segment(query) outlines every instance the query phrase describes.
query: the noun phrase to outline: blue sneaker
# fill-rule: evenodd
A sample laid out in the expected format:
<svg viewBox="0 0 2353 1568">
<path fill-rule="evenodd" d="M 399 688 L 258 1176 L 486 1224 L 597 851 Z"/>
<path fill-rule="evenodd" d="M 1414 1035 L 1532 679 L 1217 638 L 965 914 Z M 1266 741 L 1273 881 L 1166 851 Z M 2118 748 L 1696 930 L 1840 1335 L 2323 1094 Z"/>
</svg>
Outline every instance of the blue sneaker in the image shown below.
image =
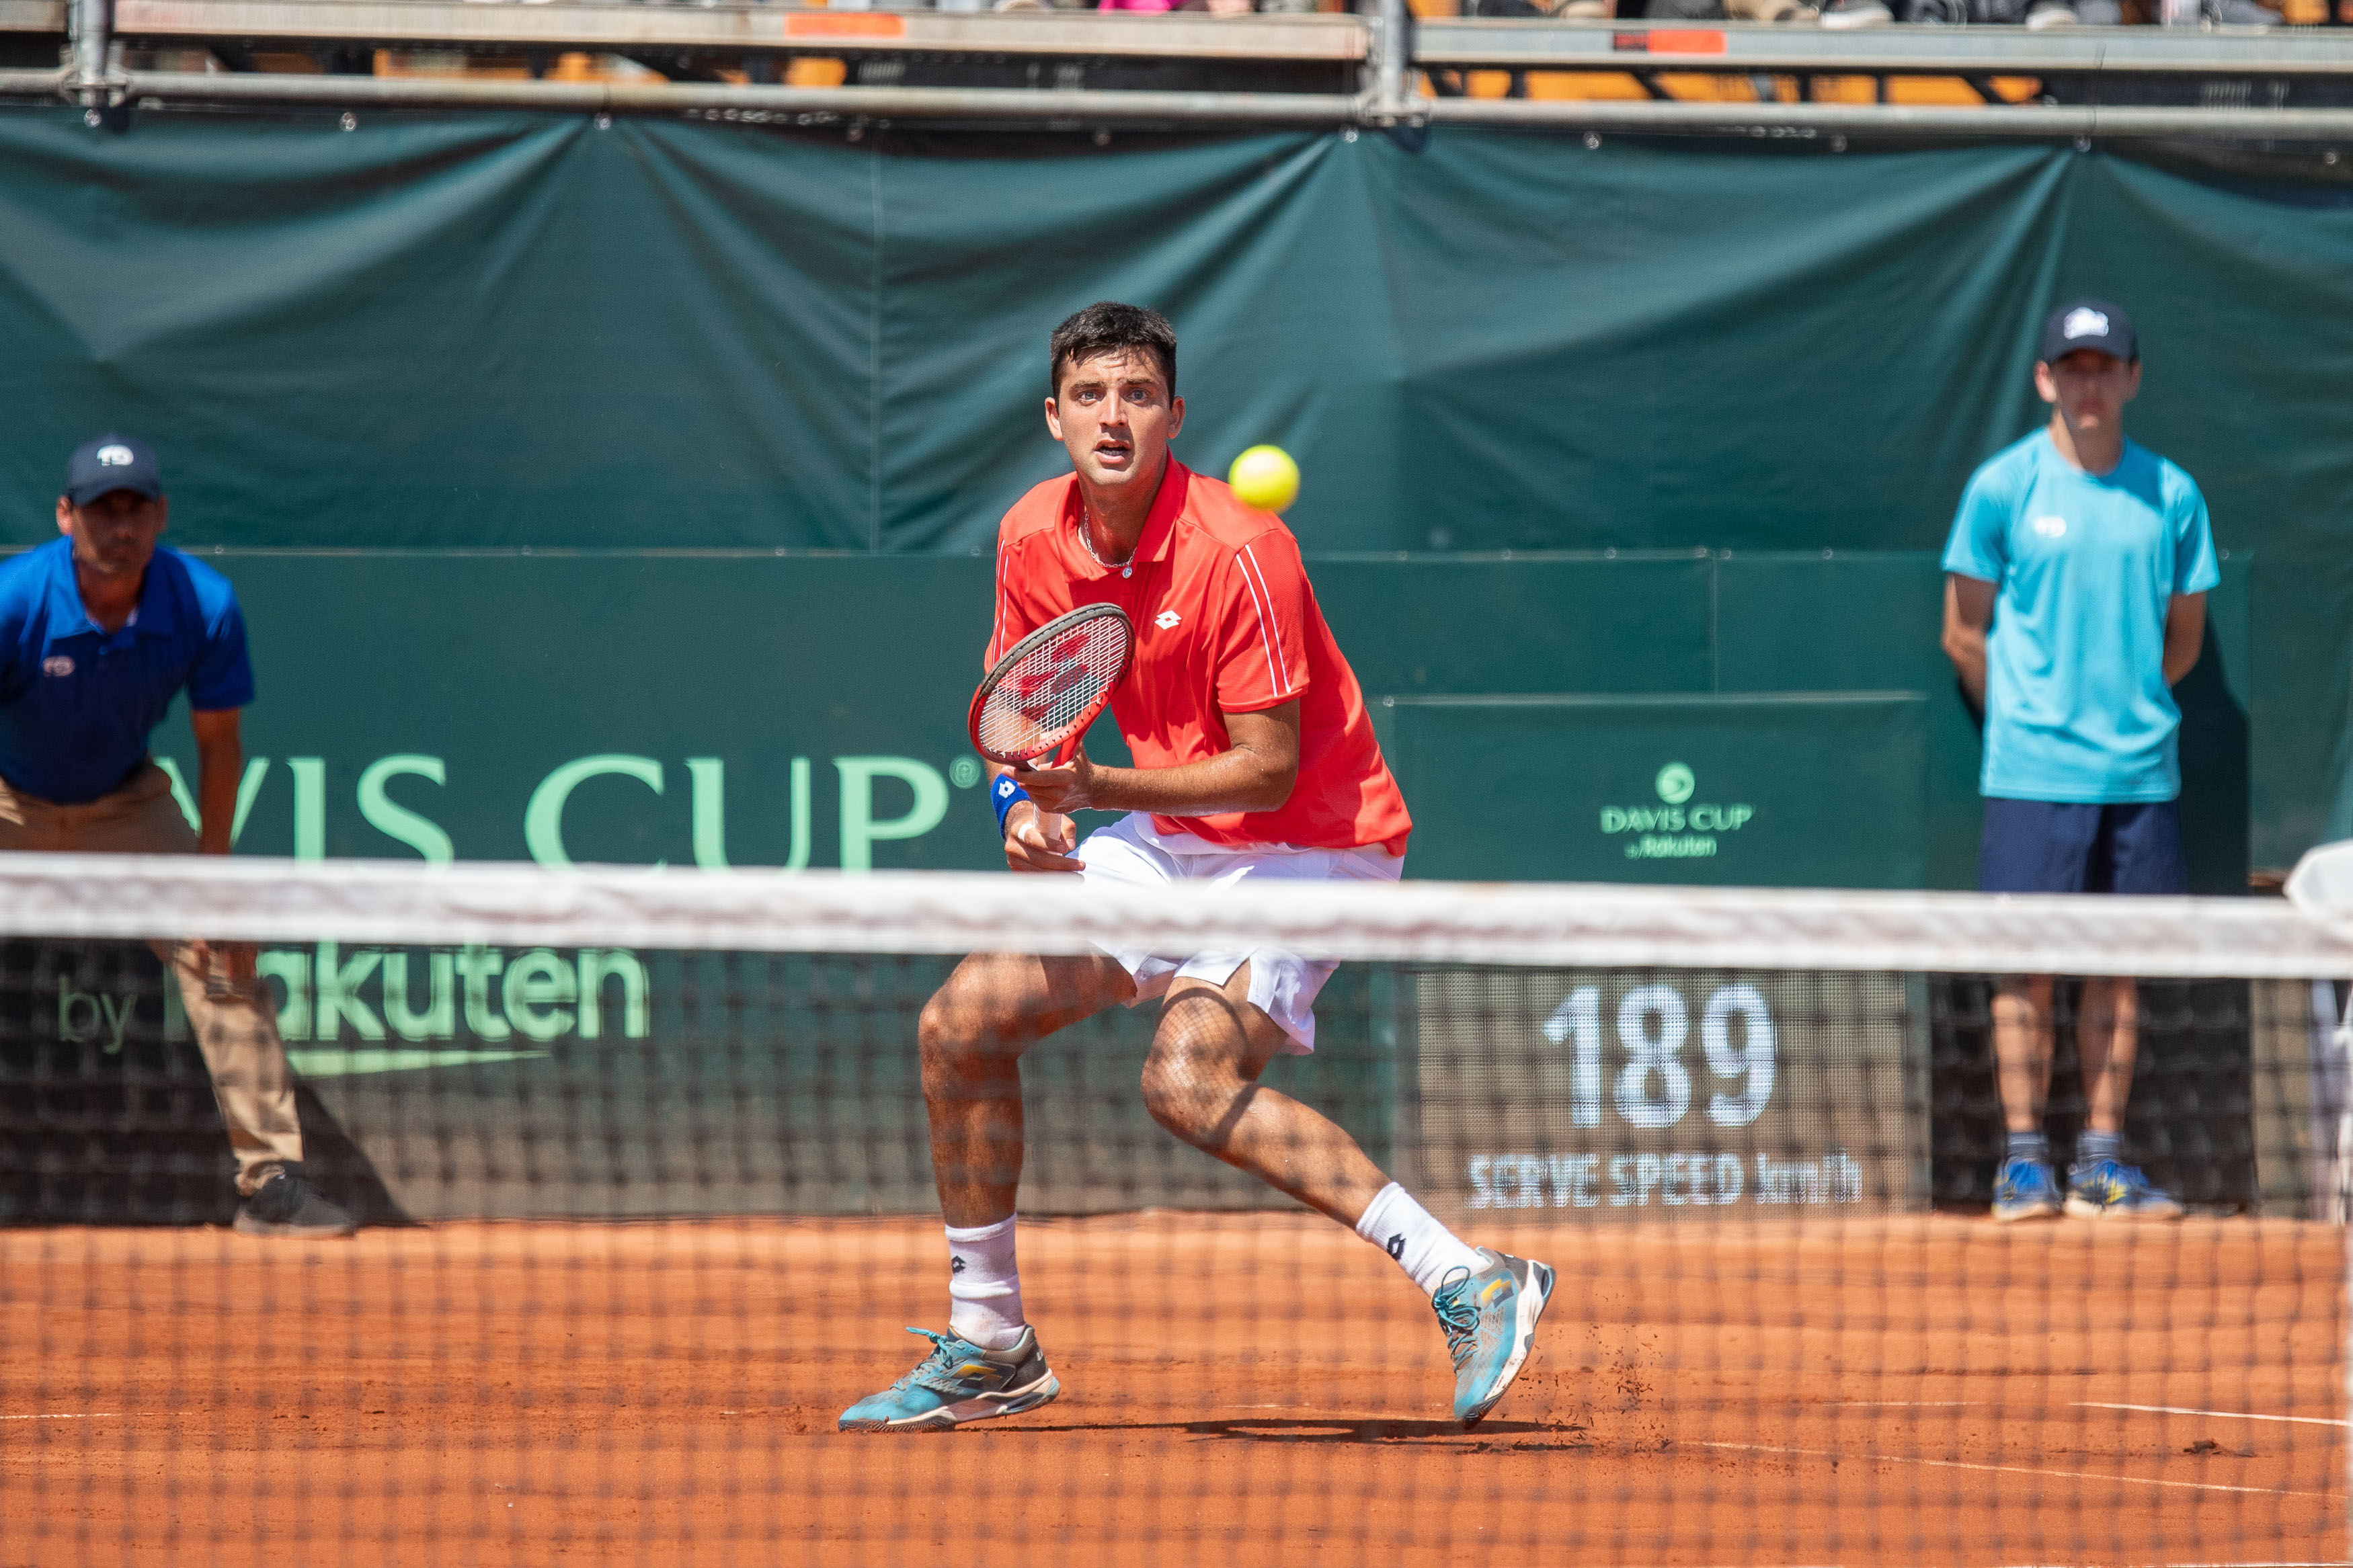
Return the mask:
<svg viewBox="0 0 2353 1568">
<path fill-rule="evenodd" d="M 2149 1184 L 2140 1170 L 2112 1159 L 2103 1159 L 2087 1165 L 2072 1165 L 2065 1211 L 2074 1216 L 2168 1222 L 2180 1218 L 2184 1208 L 2171 1195 Z"/>
<path fill-rule="evenodd" d="M 993 1352 L 955 1336 L 915 1328 L 906 1330 L 932 1340 L 934 1349 L 916 1368 L 885 1390 L 858 1402 L 839 1417 L 841 1431 L 944 1429 L 973 1421 L 1017 1414 L 1041 1406 L 1058 1396 L 1060 1387 L 1039 1352 L 1034 1330 L 1025 1326 L 1020 1340 L 1009 1349 Z"/>
<path fill-rule="evenodd" d="M 1998 1224 L 2058 1216 L 2062 1208 L 2061 1194 L 2052 1168 L 2044 1162 L 2021 1157 L 2007 1158 L 1998 1174 L 1991 1216 Z"/>
<path fill-rule="evenodd" d="M 1447 1274 L 1431 1301 L 1444 1331 L 1457 1379 L 1453 1415 L 1467 1426 L 1479 1421 L 1499 1401 L 1524 1365 L 1555 1281 L 1552 1268 L 1482 1247 L 1475 1249 L 1487 1265 L 1475 1273 L 1460 1266 Z"/>
</svg>

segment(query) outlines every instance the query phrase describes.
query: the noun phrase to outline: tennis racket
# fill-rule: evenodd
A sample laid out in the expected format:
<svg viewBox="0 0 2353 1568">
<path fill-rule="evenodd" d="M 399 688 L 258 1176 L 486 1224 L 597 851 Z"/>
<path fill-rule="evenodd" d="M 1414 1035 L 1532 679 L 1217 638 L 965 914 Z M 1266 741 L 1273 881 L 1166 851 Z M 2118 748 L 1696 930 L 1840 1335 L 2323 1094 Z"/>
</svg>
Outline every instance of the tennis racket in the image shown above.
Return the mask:
<svg viewBox="0 0 2353 1568">
<path fill-rule="evenodd" d="M 1135 641 L 1131 617 L 1116 605 L 1085 605 L 1044 625 L 1014 645 L 986 676 L 973 700 L 967 720 L 975 748 L 990 760 L 1024 769 L 1080 736 L 1101 712 L 1128 668 Z"/>
</svg>

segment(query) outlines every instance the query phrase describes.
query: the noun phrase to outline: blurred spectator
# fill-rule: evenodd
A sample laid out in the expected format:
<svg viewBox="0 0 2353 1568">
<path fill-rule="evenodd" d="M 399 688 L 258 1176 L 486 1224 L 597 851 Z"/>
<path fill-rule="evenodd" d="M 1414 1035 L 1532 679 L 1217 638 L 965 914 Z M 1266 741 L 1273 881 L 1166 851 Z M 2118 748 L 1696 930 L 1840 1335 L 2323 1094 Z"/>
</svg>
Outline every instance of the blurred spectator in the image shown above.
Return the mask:
<svg viewBox="0 0 2353 1568">
<path fill-rule="evenodd" d="M 1957 25 L 2021 24 L 2034 30 L 2055 26 L 2111 26 L 2138 20 L 2194 26 L 2202 22 L 2231 26 L 2268 26 L 2281 24 L 2282 14 L 2251 0 L 2147 0 L 2142 16 L 2130 16 L 2120 0 L 1910 0 L 1903 19 L 1915 23 Z M 2179 15 L 2167 18 L 2168 7 L 2178 7 Z"/>
<path fill-rule="evenodd" d="M 1765 23 L 1792 23 L 1814 21 L 1820 14 L 1815 6 L 1801 0 L 1651 0 L 1645 15 L 1651 20 L 1731 20 Z"/>
<path fill-rule="evenodd" d="M 1097 10 L 1155 13 L 1175 11 L 1205 12 L 1221 16 L 1248 15 L 1254 11 L 1271 14 L 1311 14 L 1318 9 L 1315 0 L 1098 0 Z"/>
<path fill-rule="evenodd" d="M 2282 24 L 2282 14 L 2253 0 L 2147 0 L 2145 16 L 2129 15 L 2122 0 L 1827 0 L 1819 12 L 1802 0 L 1650 0 L 1644 14 L 1650 20 L 1694 21 L 1724 20 L 1790 23 L 1816 20 L 1828 30 L 1882 26 L 1896 21 L 1931 25 L 2021 25 L 2034 30 L 2055 26 L 2108 26 L 2137 20 L 2158 21 L 2167 5 L 2182 7 L 2175 25 L 2210 24 L 2240 26 L 2269 26 Z M 1500 7 L 1527 5 L 1527 0 L 1474 0 L 1480 8 L 1474 13 L 1466 4 L 1466 15 L 1536 14 L 1534 7 L 1508 12 Z"/>
<path fill-rule="evenodd" d="M 1614 14 L 1612 0 L 1461 0 L 1461 15 L 1467 16 L 1525 18 L 1548 17 L 1566 20 L 1605 20 Z M 1428 74 L 1431 88 L 1438 96 L 1465 96 L 1468 90 L 1464 72 L 1435 69 Z M 1517 99 L 1527 97 L 1525 71 L 1512 71 L 1505 97 Z M 1716 7 L 1719 0 L 1682 0 Z M 1659 0 L 1653 0 L 1650 14 L 1662 16 L 1658 8 Z M 1717 7 L 1709 14 L 1719 18 L 1724 13 Z"/>
</svg>

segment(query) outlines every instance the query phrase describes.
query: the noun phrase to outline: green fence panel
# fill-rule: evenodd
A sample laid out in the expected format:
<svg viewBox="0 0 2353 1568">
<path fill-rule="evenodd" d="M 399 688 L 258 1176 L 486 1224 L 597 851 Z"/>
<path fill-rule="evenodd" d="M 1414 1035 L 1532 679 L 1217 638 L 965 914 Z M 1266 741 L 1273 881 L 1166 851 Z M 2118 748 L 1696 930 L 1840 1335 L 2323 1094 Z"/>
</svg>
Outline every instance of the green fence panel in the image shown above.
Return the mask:
<svg viewBox="0 0 2353 1568">
<path fill-rule="evenodd" d="M 1385 696 L 1375 703 L 1388 753 L 1417 816 L 1409 874 L 1446 879 L 1916 889 L 1925 882 L 1926 704 L 1918 693 L 1862 692 L 1715 696 L 1444 698 Z"/>
<path fill-rule="evenodd" d="M 1704 551 L 1651 554 L 1504 555 L 1452 559 L 1428 556 L 1313 557 L 1309 563 L 1317 600 L 1366 693 L 1430 693 L 1705 691 L 1714 683 L 1709 616 L 1713 567 Z"/>
</svg>

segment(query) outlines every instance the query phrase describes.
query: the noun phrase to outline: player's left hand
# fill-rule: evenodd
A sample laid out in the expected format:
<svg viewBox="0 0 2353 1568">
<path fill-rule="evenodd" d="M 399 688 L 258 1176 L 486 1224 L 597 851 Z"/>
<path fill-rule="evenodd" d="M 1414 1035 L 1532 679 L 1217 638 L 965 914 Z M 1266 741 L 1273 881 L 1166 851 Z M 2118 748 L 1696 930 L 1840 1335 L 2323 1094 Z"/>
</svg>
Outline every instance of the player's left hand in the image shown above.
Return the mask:
<svg viewBox="0 0 2353 1568">
<path fill-rule="evenodd" d="M 1100 809 L 1093 800 L 1098 773 L 1080 745 L 1068 765 L 1052 768 L 1034 768 L 1018 774 L 1019 781 L 1041 814 L 1067 815 L 1079 809 Z"/>
</svg>

